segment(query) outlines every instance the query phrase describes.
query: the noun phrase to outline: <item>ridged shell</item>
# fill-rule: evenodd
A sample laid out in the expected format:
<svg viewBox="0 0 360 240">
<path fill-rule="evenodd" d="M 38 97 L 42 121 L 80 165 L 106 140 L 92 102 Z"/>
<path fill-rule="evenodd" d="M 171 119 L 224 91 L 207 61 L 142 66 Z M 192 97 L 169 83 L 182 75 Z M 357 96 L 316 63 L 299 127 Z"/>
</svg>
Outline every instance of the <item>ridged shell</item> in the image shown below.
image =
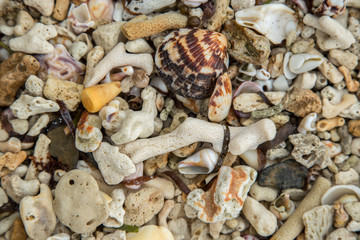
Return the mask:
<svg viewBox="0 0 360 240">
<path fill-rule="evenodd" d="M 201 29 L 180 29 L 168 34 L 158 48 L 155 57 L 155 63 L 159 74 L 169 89 L 179 95 L 190 98 L 201 99 L 210 96 L 214 88 L 217 77 L 227 70 L 228 62 L 228 57 L 226 52 L 227 40 L 225 36 L 219 33 Z"/>
</svg>

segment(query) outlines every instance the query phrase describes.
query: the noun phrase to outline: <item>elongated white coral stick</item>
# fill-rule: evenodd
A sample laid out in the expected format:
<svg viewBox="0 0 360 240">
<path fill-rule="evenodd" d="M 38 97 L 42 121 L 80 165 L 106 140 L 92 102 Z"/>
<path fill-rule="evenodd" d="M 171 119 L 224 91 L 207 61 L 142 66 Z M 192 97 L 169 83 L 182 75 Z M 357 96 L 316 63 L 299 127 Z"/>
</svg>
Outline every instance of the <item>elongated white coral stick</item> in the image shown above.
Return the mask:
<svg viewBox="0 0 360 240">
<path fill-rule="evenodd" d="M 141 139 L 119 146 L 119 151 L 129 156 L 135 164 L 151 157 L 166 153 L 191 144 L 195 142 L 207 142 L 212 143 L 213 149 L 217 152 L 221 152 L 223 143 L 224 131 L 224 126 L 218 124 L 207 122 L 203 120 L 192 118 L 188 118 L 177 128 L 173 132 L 149 139 Z M 276 134 L 276 128 L 274 123 L 268 119 L 263 119 L 247 127 L 230 127 L 230 137 L 229 150 L 232 154 L 237 155 L 241 154 L 247 150 L 256 148 L 260 144 L 274 138 Z"/>
</svg>

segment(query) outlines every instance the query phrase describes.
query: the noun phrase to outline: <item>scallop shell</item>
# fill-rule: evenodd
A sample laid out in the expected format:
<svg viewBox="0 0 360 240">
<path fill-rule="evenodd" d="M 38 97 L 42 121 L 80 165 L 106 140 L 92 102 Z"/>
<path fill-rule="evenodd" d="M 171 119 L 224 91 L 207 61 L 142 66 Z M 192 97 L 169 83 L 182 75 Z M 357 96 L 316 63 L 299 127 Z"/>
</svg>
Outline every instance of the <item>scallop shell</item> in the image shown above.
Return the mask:
<svg viewBox="0 0 360 240">
<path fill-rule="evenodd" d="M 356 186 L 352 185 L 337 185 L 328 189 L 323 195 L 321 199 L 321 203 L 324 205 L 331 205 L 337 200 L 344 195 L 349 194 L 355 194 L 360 200 L 360 188 Z"/>
<path fill-rule="evenodd" d="M 178 168 L 179 172 L 182 174 L 207 174 L 211 172 L 212 172 L 216 165 L 218 158 L 218 154 L 210 148 L 206 148 L 199 151 L 193 155 L 184 160 L 179 163 Z"/>
<path fill-rule="evenodd" d="M 227 44 L 227 40 L 225 36 L 219 33 L 201 29 L 185 29 L 187 28 L 174 31 L 165 37 L 163 42 L 158 46 L 155 58 L 155 63 L 159 74 L 169 89 L 179 95 L 185 97 L 199 99 L 209 97 L 214 89 L 216 80 L 219 76 L 227 70 L 228 64 L 228 56 L 226 50 Z"/>
</svg>

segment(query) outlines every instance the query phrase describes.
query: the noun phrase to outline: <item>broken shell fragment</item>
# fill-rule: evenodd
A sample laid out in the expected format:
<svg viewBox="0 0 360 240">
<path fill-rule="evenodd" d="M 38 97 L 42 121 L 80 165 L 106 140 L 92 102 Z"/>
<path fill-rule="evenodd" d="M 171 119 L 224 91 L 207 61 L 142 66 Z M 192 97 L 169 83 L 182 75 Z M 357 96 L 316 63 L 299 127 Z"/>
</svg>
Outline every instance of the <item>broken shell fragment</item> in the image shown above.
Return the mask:
<svg viewBox="0 0 360 240">
<path fill-rule="evenodd" d="M 217 80 L 214 92 L 210 98 L 209 104 L 208 115 L 209 120 L 213 122 L 219 122 L 225 119 L 229 112 L 231 106 L 232 100 L 232 88 L 231 81 L 227 72 L 223 74 Z"/>
<path fill-rule="evenodd" d="M 224 166 L 219 169 L 219 174 L 215 183 L 214 183 L 209 191 L 205 192 L 201 189 L 196 189 L 189 193 L 187 199 L 187 203 L 192 207 L 198 211 L 198 218 L 204 222 L 208 222 L 208 223 L 221 221 L 234 218 L 238 216 L 242 208 L 248 192 L 255 180 L 257 175 L 257 171 L 250 167 L 246 166 L 238 166 L 233 168 Z"/>
<path fill-rule="evenodd" d="M 74 33 L 79 34 L 85 32 L 89 29 L 94 26 L 95 22 L 92 20 L 87 3 L 83 3 L 76 7 L 73 4 L 70 8 L 69 13 L 67 20 L 70 27 L 73 31 Z"/>
<path fill-rule="evenodd" d="M 114 5 L 112 0 L 90 0 L 88 3 L 89 9 L 92 19 L 96 20 L 100 20 L 111 21 L 112 19 L 113 14 L 114 10 Z"/>
<path fill-rule="evenodd" d="M 216 165 L 218 158 L 218 154 L 210 148 L 206 148 L 199 151 L 193 155 L 184 160 L 179 163 L 178 168 L 179 172 L 182 174 L 207 174 L 211 172 L 212 172 Z"/>
<path fill-rule="evenodd" d="M 323 58 L 317 55 L 301 54 L 295 54 L 290 57 L 289 62 L 289 67 L 290 71 L 296 74 L 300 74 L 314 69 L 320 65 L 323 61 Z"/>
<path fill-rule="evenodd" d="M 215 81 L 221 74 L 227 70 L 228 62 L 228 57 L 226 52 L 227 40 L 225 36 L 217 32 L 201 29 L 180 29 L 168 34 L 158 48 L 155 57 L 155 62 L 158 73 L 169 89 L 184 97 L 200 99 L 210 96 L 215 86 Z"/>
<path fill-rule="evenodd" d="M 85 65 L 80 62 L 72 57 L 63 44 L 57 44 L 52 52 L 44 55 L 40 55 L 36 56 L 36 57 L 40 63 L 39 77 L 44 80 L 47 79 L 47 75 L 51 75 L 58 79 L 71 81 L 77 83 L 82 83 L 82 76 L 85 72 Z"/>
<path fill-rule="evenodd" d="M 290 199 L 290 197 L 288 193 L 282 193 L 275 201 L 271 203 L 270 210 L 279 220 L 286 220 L 295 210 L 295 205 Z"/>
<path fill-rule="evenodd" d="M 356 186 L 352 185 L 335 185 L 327 190 L 323 195 L 321 199 L 321 203 L 324 205 L 326 204 L 330 205 L 332 204 L 343 196 L 347 194 L 355 194 L 360 200 L 360 188 Z"/>
<path fill-rule="evenodd" d="M 296 30 L 297 24 L 297 19 L 294 11 L 288 7 L 283 4 L 271 3 L 273 4 L 268 4 L 260 5 L 238 11 L 235 15 L 236 17 L 236 21 L 239 25 L 247 27 L 255 30 L 266 36 L 272 43 L 276 44 L 280 44 L 287 36 L 292 30 Z"/>
<path fill-rule="evenodd" d="M 103 107 L 117 96 L 121 91 L 121 86 L 120 82 L 109 82 L 111 83 L 107 83 L 93 86 L 86 88 L 82 91 L 81 98 L 82 102 L 84 106 L 90 113 L 94 113 L 99 111 Z"/>
</svg>

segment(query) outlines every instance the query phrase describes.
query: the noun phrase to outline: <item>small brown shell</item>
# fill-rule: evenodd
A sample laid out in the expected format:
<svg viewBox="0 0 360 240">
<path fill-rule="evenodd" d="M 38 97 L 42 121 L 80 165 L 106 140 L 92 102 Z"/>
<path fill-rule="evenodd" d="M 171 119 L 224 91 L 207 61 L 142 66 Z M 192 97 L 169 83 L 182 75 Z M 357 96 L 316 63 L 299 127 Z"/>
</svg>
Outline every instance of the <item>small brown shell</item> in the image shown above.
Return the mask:
<svg viewBox="0 0 360 240">
<path fill-rule="evenodd" d="M 168 34 L 158 48 L 155 57 L 155 63 L 159 74 L 169 89 L 179 95 L 190 98 L 201 99 L 210 96 L 214 89 L 216 80 L 221 74 L 227 70 L 228 62 L 228 58 L 226 50 L 227 44 L 227 40 L 225 36 L 219 33 L 201 29 L 180 29 Z"/>
</svg>

